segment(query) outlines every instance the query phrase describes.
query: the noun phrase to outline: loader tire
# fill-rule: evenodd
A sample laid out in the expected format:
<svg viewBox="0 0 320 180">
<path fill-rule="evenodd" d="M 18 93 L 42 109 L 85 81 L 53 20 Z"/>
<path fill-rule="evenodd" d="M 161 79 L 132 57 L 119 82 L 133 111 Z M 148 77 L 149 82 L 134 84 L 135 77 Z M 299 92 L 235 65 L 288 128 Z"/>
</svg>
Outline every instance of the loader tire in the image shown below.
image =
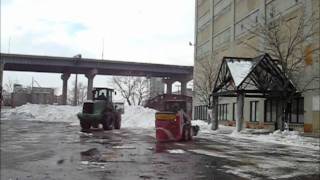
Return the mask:
<svg viewBox="0 0 320 180">
<path fill-rule="evenodd" d="M 81 129 L 82 132 L 89 132 L 90 130 L 90 123 L 89 123 L 85 121 L 80 121 Z"/>
<path fill-rule="evenodd" d="M 111 113 L 108 113 L 105 118 L 102 122 L 103 128 L 105 130 L 112 130 L 114 126 L 114 120 L 115 122 L 114 117 Z"/>
<path fill-rule="evenodd" d="M 120 129 L 121 127 L 121 114 L 120 113 L 116 113 L 115 115 L 116 119 L 115 117 L 114 128 L 116 129 Z"/>
</svg>

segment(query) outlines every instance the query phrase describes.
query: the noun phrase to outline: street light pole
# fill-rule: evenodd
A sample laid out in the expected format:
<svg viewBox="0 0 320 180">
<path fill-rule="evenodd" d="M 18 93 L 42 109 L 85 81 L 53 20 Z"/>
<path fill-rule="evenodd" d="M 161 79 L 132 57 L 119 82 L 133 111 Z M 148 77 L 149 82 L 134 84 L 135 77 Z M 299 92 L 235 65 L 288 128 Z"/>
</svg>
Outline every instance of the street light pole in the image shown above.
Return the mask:
<svg viewBox="0 0 320 180">
<path fill-rule="evenodd" d="M 74 106 L 77 106 L 78 102 L 78 87 L 77 89 L 78 83 L 78 73 L 76 73 L 75 80 L 74 96 L 73 103 Z M 72 58 L 75 58 L 75 63 L 76 65 L 80 62 L 79 61 L 81 58 L 82 57 L 81 54 L 77 54 L 79 55 L 76 55 Z"/>
<path fill-rule="evenodd" d="M 1 117 L 1 110 L 3 97 L 2 93 L 3 89 L 3 84 L 2 86 L 3 82 L 3 76 L 4 64 L 4 60 L 0 59 L 0 119 Z"/>
</svg>

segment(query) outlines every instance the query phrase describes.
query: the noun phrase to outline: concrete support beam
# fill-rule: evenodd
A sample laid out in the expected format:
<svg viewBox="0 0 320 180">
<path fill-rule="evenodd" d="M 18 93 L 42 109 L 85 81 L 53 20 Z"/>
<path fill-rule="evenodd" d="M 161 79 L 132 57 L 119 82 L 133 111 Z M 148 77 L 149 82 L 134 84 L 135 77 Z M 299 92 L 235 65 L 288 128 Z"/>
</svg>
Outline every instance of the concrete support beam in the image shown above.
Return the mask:
<svg viewBox="0 0 320 180">
<path fill-rule="evenodd" d="M 67 93 L 68 87 L 67 89 L 68 84 L 68 80 L 70 76 L 70 73 L 63 73 L 61 76 L 61 78 L 63 81 L 62 97 L 62 105 L 66 105 L 67 103 Z"/>
<path fill-rule="evenodd" d="M 211 129 L 213 130 L 217 130 L 218 128 L 218 97 L 213 97 L 212 104 L 212 108 L 213 108 L 211 113 L 212 113 L 211 117 L 212 123 Z"/>
<path fill-rule="evenodd" d="M 3 76 L 4 64 L 4 60 L 0 59 L 0 119 L 1 117 L 1 110 L 2 102 L 2 98 L 3 94 L 2 96 L 3 86 Z"/>
<path fill-rule="evenodd" d="M 187 95 L 187 81 L 180 81 L 181 85 L 181 95 Z"/>
<path fill-rule="evenodd" d="M 181 83 L 181 93 L 179 94 L 183 95 L 187 95 L 187 84 L 191 79 L 192 81 L 192 76 L 185 76 L 187 77 L 183 77 L 171 78 L 173 77 L 163 79 L 163 84 L 164 82 L 167 86 L 167 89 L 166 94 L 172 94 L 172 84 L 177 81 Z"/>
<path fill-rule="evenodd" d="M 88 80 L 87 91 L 87 100 L 92 100 L 92 94 L 93 86 L 93 82 L 95 75 L 99 72 L 95 69 L 85 74 L 85 76 L 86 76 Z"/>
<path fill-rule="evenodd" d="M 172 84 L 176 81 L 174 80 L 170 78 L 171 79 L 163 79 L 163 81 L 166 85 L 167 89 L 166 87 L 166 94 L 172 94 Z"/>
<path fill-rule="evenodd" d="M 244 117 L 243 113 L 244 109 L 244 99 L 245 95 L 244 93 L 240 93 L 237 97 L 237 111 L 236 124 L 236 128 L 237 132 L 239 132 L 243 129 L 244 123 Z"/>
</svg>

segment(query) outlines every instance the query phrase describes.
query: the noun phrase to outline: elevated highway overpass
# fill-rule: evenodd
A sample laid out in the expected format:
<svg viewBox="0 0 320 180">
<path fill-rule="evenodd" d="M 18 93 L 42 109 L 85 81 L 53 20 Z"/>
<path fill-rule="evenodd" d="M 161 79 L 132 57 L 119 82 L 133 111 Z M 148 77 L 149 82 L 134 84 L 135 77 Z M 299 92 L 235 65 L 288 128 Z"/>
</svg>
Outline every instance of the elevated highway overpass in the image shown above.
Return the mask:
<svg viewBox="0 0 320 180">
<path fill-rule="evenodd" d="M 87 97 L 90 98 L 93 85 L 93 80 L 96 75 L 111 75 L 134 76 L 157 77 L 162 77 L 167 86 L 167 93 L 171 93 L 172 89 L 172 83 L 178 80 L 181 84 L 181 93 L 186 94 L 186 83 L 192 79 L 193 71 L 193 66 L 166 65 L 162 64 L 142 63 L 123 61 L 107 60 L 83 58 L 81 56 L 69 57 L 46 56 L 19 54 L 13 54 L 1 53 L 1 86 L 2 84 L 2 74 L 3 70 L 12 71 L 46 72 L 47 73 L 62 73 L 61 78 L 63 81 L 63 103 L 66 103 L 67 89 L 67 82 L 71 74 L 84 74 L 88 79 L 88 92 Z"/>
</svg>

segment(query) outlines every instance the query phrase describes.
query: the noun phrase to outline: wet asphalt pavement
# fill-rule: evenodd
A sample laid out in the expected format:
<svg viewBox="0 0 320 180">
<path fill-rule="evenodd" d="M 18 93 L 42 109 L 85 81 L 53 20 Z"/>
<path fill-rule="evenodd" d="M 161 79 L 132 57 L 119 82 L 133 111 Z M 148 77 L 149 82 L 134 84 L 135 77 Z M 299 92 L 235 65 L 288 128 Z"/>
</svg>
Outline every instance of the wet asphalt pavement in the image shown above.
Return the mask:
<svg viewBox="0 0 320 180">
<path fill-rule="evenodd" d="M 249 160 L 249 152 L 255 152 L 254 156 L 258 159 L 280 157 L 286 162 L 285 156 L 297 155 L 307 159 L 298 163 L 303 167 L 313 166 L 308 174 L 287 178 L 296 179 L 319 179 L 319 168 L 316 164 L 320 163 L 318 155 L 307 155 L 303 156 L 303 152 L 294 151 L 293 154 L 287 154 L 291 149 L 284 146 L 270 145 L 269 148 L 282 148 L 282 150 L 272 153 L 262 145 L 262 152 L 266 149 L 265 153 L 260 154 L 246 141 L 239 144 L 233 144 L 231 138 L 217 141 L 207 139 L 201 136 L 190 142 L 164 143 L 157 143 L 154 137 L 154 129 L 126 129 L 107 131 L 95 131 L 90 135 L 79 133 L 79 126 L 71 126 L 66 123 L 49 123 L 25 121 L 11 121 L 0 121 L 1 125 L 1 180 L 8 179 L 86 179 L 118 179 L 122 180 L 147 179 L 237 179 L 250 179 L 254 178 L 271 179 L 263 173 L 255 172 L 247 176 L 232 172 L 226 167 L 234 167 L 235 172 L 239 166 L 256 166 L 255 162 Z M 171 149 L 183 153 L 169 153 Z M 210 151 L 213 155 L 207 155 Z"/>
</svg>

